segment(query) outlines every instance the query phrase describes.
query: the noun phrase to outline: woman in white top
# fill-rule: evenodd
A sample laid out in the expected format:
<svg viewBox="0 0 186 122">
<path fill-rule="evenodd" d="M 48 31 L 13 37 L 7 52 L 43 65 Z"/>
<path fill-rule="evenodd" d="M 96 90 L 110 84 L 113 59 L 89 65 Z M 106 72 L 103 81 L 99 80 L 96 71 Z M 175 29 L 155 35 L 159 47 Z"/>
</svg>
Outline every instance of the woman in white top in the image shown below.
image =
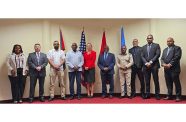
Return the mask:
<svg viewBox="0 0 186 122">
<path fill-rule="evenodd" d="M 15 103 L 22 103 L 22 100 L 25 86 L 26 78 L 26 77 L 28 73 L 28 71 L 26 57 L 23 53 L 22 46 L 17 44 L 13 46 L 12 54 L 9 55 L 7 59 L 8 72 L 8 76 L 11 84 L 11 88 L 13 101 Z"/>
</svg>

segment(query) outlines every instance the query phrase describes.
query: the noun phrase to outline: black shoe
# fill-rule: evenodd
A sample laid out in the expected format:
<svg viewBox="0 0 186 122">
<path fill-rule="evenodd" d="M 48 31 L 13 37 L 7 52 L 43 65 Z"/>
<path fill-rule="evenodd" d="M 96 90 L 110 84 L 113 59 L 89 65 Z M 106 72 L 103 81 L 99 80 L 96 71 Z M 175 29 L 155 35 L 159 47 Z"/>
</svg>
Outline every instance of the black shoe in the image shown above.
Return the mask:
<svg viewBox="0 0 186 122">
<path fill-rule="evenodd" d="M 29 98 L 29 103 L 32 103 L 33 102 L 33 98 Z"/>
<path fill-rule="evenodd" d="M 80 100 L 81 98 L 81 96 L 77 96 L 77 99 Z"/>
<path fill-rule="evenodd" d="M 131 94 L 130 98 L 131 97 L 132 98 L 136 97 L 136 94 L 135 93 Z"/>
<path fill-rule="evenodd" d="M 74 96 L 70 96 L 70 98 L 68 99 L 73 100 L 74 98 Z"/>
<path fill-rule="evenodd" d="M 157 95 L 155 96 L 156 100 L 160 100 L 161 99 L 159 95 Z"/>
<path fill-rule="evenodd" d="M 121 96 L 118 98 L 122 99 L 126 97 L 125 96 Z"/>
<path fill-rule="evenodd" d="M 54 99 L 54 97 L 50 97 L 48 101 L 53 101 Z"/>
<path fill-rule="evenodd" d="M 168 96 L 164 98 L 162 99 L 164 100 L 172 100 L 172 98 Z"/>
<path fill-rule="evenodd" d="M 61 97 L 61 100 L 66 100 L 66 97 Z"/>
<path fill-rule="evenodd" d="M 146 95 L 145 98 L 146 99 L 150 99 L 150 95 Z"/>
<path fill-rule="evenodd" d="M 109 95 L 109 98 L 112 99 L 113 97 L 113 95 Z"/>
<path fill-rule="evenodd" d="M 181 98 L 180 97 L 176 97 L 176 102 L 180 102 L 181 100 Z"/>
<path fill-rule="evenodd" d="M 41 97 L 40 100 L 41 102 L 45 102 L 45 101 L 44 97 Z"/>
<path fill-rule="evenodd" d="M 141 96 L 144 100 L 146 98 L 145 94 L 142 94 Z"/>
<path fill-rule="evenodd" d="M 105 97 L 106 99 L 106 95 L 102 95 L 103 100 Z"/>
</svg>

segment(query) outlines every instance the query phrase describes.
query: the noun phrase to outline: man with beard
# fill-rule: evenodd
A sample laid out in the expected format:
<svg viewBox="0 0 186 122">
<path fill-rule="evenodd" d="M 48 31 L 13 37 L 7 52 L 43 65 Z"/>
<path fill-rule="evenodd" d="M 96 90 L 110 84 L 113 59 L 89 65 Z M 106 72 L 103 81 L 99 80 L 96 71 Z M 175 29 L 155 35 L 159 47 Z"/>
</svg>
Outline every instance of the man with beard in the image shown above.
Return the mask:
<svg viewBox="0 0 186 122">
<path fill-rule="evenodd" d="M 64 76 L 63 65 L 65 61 L 65 55 L 64 51 L 59 49 L 59 43 L 58 41 L 54 41 L 53 45 L 54 49 L 50 50 L 47 55 L 50 66 L 50 96 L 49 101 L 52 101 L 54 99 L 55 83 L 57 77 L 58 79 L 60 88 L 61 98 L 63 100 L 67 99 L 65 97 L 65 87 Z"/>
</svg>

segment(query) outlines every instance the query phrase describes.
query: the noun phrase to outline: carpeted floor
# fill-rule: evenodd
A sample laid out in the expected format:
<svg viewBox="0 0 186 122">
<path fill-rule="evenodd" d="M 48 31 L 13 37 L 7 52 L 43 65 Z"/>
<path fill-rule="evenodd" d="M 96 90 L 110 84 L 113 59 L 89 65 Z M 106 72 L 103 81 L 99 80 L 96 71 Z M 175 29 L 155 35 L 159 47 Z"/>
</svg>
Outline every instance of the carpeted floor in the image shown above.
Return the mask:
<svg viewBox="0 0 186 122">
<path fill-rule="evenodd" d="M 81 100 L 79 100 L 76 98 L 72 100 L 69 100 L 67 97 L 67 100 L 62 100 L 57 98 L 52 101 L 49 102 L 46 98 L 45 102 L 41 102 L 38 100 L 36 100 L 32 103 L 30 104 L 186 104 L 186 100 L 185 99 L 181 100 L 183 101 L 177 102 L 174 100 L 166 100 L 160 99 L 162 100 L 157 100 L 153 97 L 152 97 L 149 99 L 143 99 L 139 96 L 136 97 L 132 99 L 127 98 L 123 98 L 121 99 L 117 97 L 113 97 L 112 99 L 106 98 L 96 97 L 92 98 L 82 97 Z M 29 104 L 31 103 L 25 102 L 22 104 Z"/>
</svg>

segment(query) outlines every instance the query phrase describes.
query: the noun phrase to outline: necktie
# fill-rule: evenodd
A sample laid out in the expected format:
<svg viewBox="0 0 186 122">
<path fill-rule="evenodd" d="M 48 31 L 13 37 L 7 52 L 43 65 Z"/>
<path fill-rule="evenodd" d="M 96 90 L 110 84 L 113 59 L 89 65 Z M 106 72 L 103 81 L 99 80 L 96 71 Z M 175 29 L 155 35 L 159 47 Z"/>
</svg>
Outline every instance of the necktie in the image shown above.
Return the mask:
<svg viewBox="0 0 186 122">
<path fill-rule="evenodd" d="M 36 53 L 37 57 L 38 64 L 39 66 L 39 60 L 40 56 L 39 52 Z"/>
<path fill-rule="evenodd" d="M 151 46 L 150 44 L 147 46 L 147 50 L 148 56 L 149 58 Z"/>
<path fill-rule="evenodd" d="M 104 53 L 104 59 L 105 61 L 107 57 L 107 53 Z"/>
<path fill-rule="evenodd" d="M 167 53 L 167 57 L 168 56 L 170 49 L 170 47 L 168 47 Z"/>
</svg>

